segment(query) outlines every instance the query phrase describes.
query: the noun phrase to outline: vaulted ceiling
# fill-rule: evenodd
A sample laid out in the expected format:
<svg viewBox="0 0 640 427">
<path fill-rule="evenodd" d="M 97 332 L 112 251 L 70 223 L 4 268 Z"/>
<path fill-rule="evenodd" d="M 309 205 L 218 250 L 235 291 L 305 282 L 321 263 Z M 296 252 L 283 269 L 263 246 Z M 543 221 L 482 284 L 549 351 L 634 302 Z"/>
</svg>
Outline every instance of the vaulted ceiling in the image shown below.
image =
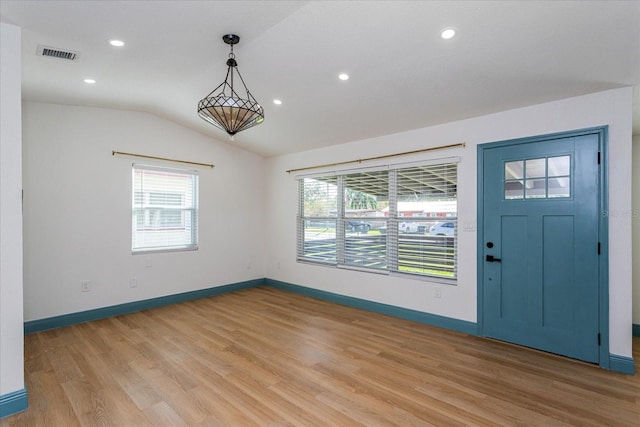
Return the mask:
<svg viewBox="0 0 640 427">
<path fill-rule="evenodd" d="M 1 21 L 23 27 L 23 99 L 34 101 L 128 109 L 153 113 L 215 138 L 267 156 L 312 149 L 625 86 L 634 86 L 634 134 L 640 134 L 640 1 L 134 1 L 0 1 Z M 196 115 L 196 103 L 224 80 L 229 50 L 220 37 L 228 32 L 241 35 L 235 53 L 243 78 L 265 110 L 265 123 L 236 135 L 234 141 Z M 79 52 L 78 60 L 72 61 L 36 55 L 39 45 Z M 439 36 L 444 28 L 455 28 L 457 36 L 447 41 Z M 112 38 L 126 43 L 118 49 L 108 43 Z M 349 81 L 338 80 L 338 73 L 349 73 Z M 92 86 L 82 82 L 85 77 L 97 80 Z M 283 105 L 274 105 L 273 99 L 280 99 Z"/>
</svg>

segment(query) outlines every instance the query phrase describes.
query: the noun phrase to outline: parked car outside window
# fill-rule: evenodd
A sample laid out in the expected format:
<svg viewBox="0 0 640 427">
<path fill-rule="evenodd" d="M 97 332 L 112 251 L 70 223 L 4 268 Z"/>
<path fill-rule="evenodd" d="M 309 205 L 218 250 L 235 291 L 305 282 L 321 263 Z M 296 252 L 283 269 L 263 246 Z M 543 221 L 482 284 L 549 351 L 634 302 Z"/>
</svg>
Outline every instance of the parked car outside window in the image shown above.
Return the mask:
<svg viewBox="0 0 640 427">
<path fill-rule="evenodd" d="M 407 221 L 408 222 L 403 222 L 399 224 L 399 232 L 402 233 L 420 233 L 424 234 L 426 230 L 426 226 L 420 223 Z"/>
<path fill-rule="evenodd" d="M 448 236 L 453 237 L 455 233 L 455 224 L 452 222 L 439 222 L 430 227 L 429 233 L 432 235 Z"/>
<path fill-rule="evenodd" d="M 367 222 L 363 221 L 349 221 L 346 225 L 346 230 L 353 232 L 357 232 L 368 233 L 368 232 L 371 228 L 371 224 Z"/>
</svg>

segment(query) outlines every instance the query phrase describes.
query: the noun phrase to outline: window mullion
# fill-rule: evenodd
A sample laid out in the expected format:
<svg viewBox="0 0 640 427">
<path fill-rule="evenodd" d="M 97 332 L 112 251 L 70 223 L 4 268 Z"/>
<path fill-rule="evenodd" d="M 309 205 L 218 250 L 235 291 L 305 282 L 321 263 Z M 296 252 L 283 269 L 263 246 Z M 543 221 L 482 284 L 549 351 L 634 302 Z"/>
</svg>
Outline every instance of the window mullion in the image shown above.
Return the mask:
<svg viewBox="0 0 640 427">
<path fill-rule="evenodd" d="M 304 194 L 305 190 L 304 183 L 304 179 L 300 179 L 298 182 L 298 213 L 296 226 L 297 240 L 297 255 L 298 259 L 304 259 L 304 243 L 305 239 L 304 232 L 304 224 L 306 212 L 304 212 Z"/>
<path fill-rule="evenodd" d="M 393 272 L 398 270 L 398 235 L 397 204 L 397 173 L 395 169 L 391 169 L 388 173 L 388 181 L 389 213 L 387 227 L 387 262 L 388 270 Z"/>
<path fill-rule="evenodd" d="M 344 178 L 343 174 L 337 177 L 337 191 L 336 236 L 336 251 L 337 263 L 338 265 L 345 264 L 345 201 Z"/>
</svg>

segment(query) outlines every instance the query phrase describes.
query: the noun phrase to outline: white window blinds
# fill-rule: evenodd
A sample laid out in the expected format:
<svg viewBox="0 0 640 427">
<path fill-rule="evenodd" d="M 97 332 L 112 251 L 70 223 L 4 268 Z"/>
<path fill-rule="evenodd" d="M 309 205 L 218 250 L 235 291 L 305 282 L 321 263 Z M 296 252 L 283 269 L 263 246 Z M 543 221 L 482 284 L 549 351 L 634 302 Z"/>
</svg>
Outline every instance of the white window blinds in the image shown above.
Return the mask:
<svg viewBox="0 0 640 427">
<path fill-rule="evenodd" d="M 374 271 L 399 273 L 453 279 L 457 277 L 457 160 L 445 161 L 422 164 L 390 166 L 380 169 L 347 171 L 312 177 L 299 177 L 299 204 L 297 250 L 298 260 Z"/>
<path fill-rule="evenodd" d="M 297 227 L 299 236 L 297 246 L 298 253 L 304 258 L 317 262 L 335 264 L 337 260 L 336 243 L 337 215 L 338 204 L 337 177 L 323 177 L 319 178 L 304 178 L 299 181 L 299 212 L 304 213 L 299 218 Z"/>
<path fill-rule="evenodd" d="M 147 165 L 134 164 L 132 170 L 132 253 L 155 251 L 188 250 L 197 250 L 198 198 L 198 171 L 156 167 Z"/>
</svg>

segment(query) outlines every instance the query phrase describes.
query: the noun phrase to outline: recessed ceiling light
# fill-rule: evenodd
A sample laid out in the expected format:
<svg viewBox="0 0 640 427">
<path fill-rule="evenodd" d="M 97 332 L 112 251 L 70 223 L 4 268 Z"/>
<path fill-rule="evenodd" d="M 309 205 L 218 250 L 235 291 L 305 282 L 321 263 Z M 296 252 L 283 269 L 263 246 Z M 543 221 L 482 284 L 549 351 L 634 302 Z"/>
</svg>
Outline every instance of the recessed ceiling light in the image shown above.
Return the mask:
<svg viewBox="0 0 640 427">
<path fill-rule="evenodd" d="M 114 39 L 109 41 L 109 43 L 113 46 L 117 47 L 121 47 L 124 46 L 125 43 L 123 41 L 119 40 L 117 40 Z"/>
<path fill-rule="evenodd" d="M 96 82 L 96 80 L 95 79 L 87 78 L 83 80 L 86 84 L 95 84 Z"/>
<path fill-rule="evenodd" d="M 455 30 L 451 28 L 447 28 L 441 32 L 441 37 L 444 39 L 450 39 L 454 37 L 456 33 L 456 31 Z"/>
<path fill-rule="evenodd" d="M 283 102 L 279 99 L 274 99 L 273 102 L 275 105 L 281 105 L 282 103 Z"/>
<path fill-rule="evenodd" d="M 349 79 L 349 75 L 345 73 L 342 73 L 338 75 L 338 78 L 341 80 L 345 81 Z"/>
</svg>

